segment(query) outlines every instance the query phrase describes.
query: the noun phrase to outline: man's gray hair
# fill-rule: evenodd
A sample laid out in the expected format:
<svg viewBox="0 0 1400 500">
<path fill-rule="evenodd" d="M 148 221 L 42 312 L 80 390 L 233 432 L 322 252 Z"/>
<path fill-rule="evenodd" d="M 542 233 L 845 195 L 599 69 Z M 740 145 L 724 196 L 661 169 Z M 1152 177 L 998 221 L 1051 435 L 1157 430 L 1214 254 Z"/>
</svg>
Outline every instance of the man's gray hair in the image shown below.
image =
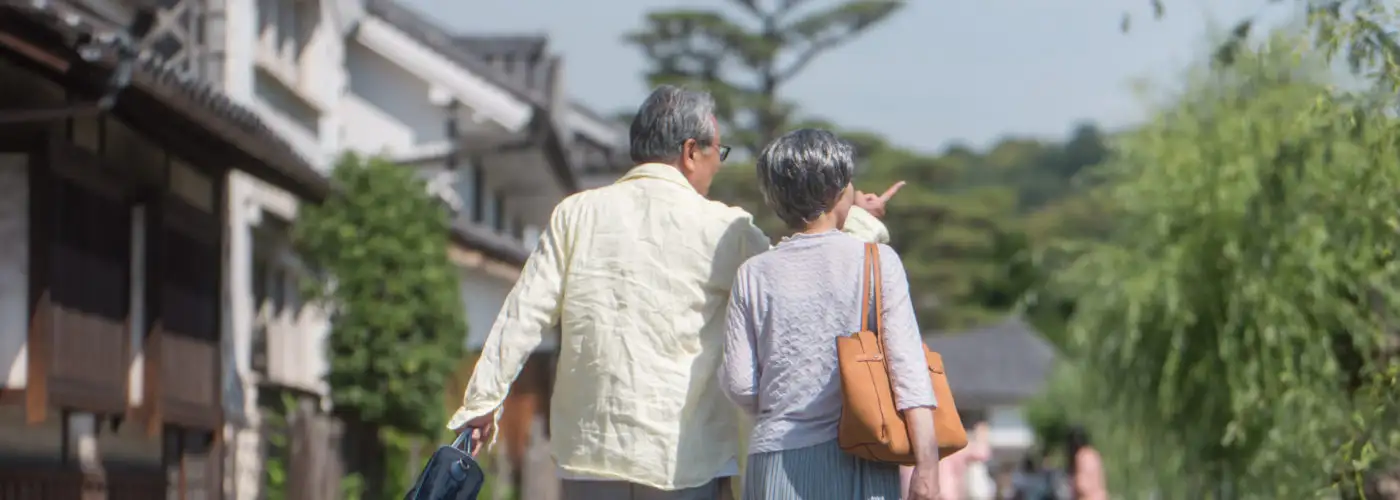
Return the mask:
<svg viewBox="0 0 1400 500">
<path fill-rule="evenodd" d="M 767 204 L 789 228 L 800 229 L 834 206 L 842 192 L 852 182 L 854 173 L 854 148 L 829 131 L 813 129 L 802 129 L 785 134 L 766 146 L 759 156 L 757 164 L 757 175 L 760 189 Z"/>
<path fill-rule="evenodd" d="M 718 134 L 715 118 L 715 101 L 709 93 L 690 90 L 670 85 L 662 85 L 654 90 L 650 96 L 642 103 L 630 126 L 630 156 L 634 163 L 672 163 L 679 160 L 684 142 L 693 138 L 700 146 L 713 146 Z"/>
</svg>

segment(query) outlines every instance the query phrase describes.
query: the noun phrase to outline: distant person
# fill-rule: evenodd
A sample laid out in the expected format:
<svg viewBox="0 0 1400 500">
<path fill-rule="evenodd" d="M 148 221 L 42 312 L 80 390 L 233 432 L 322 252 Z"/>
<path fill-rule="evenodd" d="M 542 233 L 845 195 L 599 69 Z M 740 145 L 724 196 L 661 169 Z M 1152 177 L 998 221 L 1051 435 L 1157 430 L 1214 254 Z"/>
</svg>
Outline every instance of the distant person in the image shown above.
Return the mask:
<svg viewBox="0 0 1400 500">
<path fill-rule="evenodd" d="M 868 302 L 861 292 L 866 242 L 843 233 L 857 194 L 852 184 L 855 171 L 854 149 L 828 131 L 805 129 L 785 134 L 766 147 L 757 160 L 758 182 L 766 202 L 794 233 L 765 254 L 754 257 L 740 267 L 729 302 L 723 364 L 718 376 L 726 395 L 754 419 L 743 491 L 744 500 L 897 500 L 902 492 L 898 465 L 869 461 L 844 452 L 837 443 L 843 401 L 835 339 L 859 329 L 863 305 Z M 882 307 L 883 337 L 895 407 L 905 416 L 916 458 L 909 498 L 916 500 L 933 500 L 939 497 L 939 456 L 933 421 L 934 394 L 903 264 L 892 248 L 879 245 L 883 289 Z"/>
<path fill-rule="evenodd" d="M 1075 426 L 1070 429 L 1066 439 L 1066 469 L 1070 487 L 1074 500 L 1107 500 L 1108 496 L 1105 476 L 1100 455 L 1091 445 L 1087 432 L 1081 427 Z"/>
<path fill-rule="evenodd" d="M 1016 472 L 1012 481 L 1014 490 L 1013 499 L 1018 500 L 1070 500 L 1063 486 L 1064 481 L 1063 476 L 1059 471 L 1045 466 L 1045 458 L 1042 453 L 1030 454 L 1023 458 L 1020 469 Z"/>
<path fill-rule="evenodd" d="M 1015 500 L 1016 490 L 1014 483 L 1016 471 L 1016 465 L 1009 463 L 1001 463 L 996 468 L 996 473 L 994 474 L 995 490 L 995 494 L 994 498 L 998 500 Z"/>
<path fill-rule="evenodd" d="M 550 414 L 551 450 L 562 479 L 563 500 L 710 500 L 729 496 L 728 479 L 737 475 L 738 414 L 721 392 L 714 376 L 719 369 L 724 333 L 724 315 L 737 268 L 748 258 L 767 250 L 771 244 L 745 211 L 704 198 L 730 149 L 722 143 L 713 98 L 705 93 L 661 85 L 641 105 L 629 129 L 631 157 L 638 165 L 612 185 L 571 195 L 558 205 L 497 317 L 464 394 L 463 406 L 450 418 L 449 427 L 474 437 L 473 454 L 494 434 L 495 416 L 526 359 L 557 324 L 561 337 Z M 866 241 L 888 239 L 888 234 L 877 218 L 899 185 L 882 195 L 859 194 L 845 229 Z"/>
</svg>

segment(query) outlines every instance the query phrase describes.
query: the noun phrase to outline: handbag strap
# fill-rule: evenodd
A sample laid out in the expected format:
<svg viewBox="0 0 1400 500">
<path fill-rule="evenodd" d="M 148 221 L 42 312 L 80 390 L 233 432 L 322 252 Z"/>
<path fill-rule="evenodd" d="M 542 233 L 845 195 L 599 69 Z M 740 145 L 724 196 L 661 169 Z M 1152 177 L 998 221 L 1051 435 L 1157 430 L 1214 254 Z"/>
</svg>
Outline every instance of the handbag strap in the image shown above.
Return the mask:
<svg viewBox="0 0 1400 500">
<path fill-rule="evenodd" d="M 882 337 L 882 313 L 883 309 L 882 296 L 882 276 L 880 264 L 880 253 L 878 245 L 874 243 L 865 243 L 864 248 L 864 260 L 862 280 L 862 295 L 863 299 L 861 318 L 861 328 L 876 334 L 877 338 Z"/>
</svg>

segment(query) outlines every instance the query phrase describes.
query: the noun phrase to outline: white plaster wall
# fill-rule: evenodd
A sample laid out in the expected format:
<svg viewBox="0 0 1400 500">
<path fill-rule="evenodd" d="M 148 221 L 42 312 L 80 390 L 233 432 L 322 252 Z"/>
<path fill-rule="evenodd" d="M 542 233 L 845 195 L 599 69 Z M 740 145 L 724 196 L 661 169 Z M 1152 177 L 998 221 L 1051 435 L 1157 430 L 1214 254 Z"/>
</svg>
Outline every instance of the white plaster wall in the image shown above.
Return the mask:
<svg viewBox="0 0 1400 500">
<path fill-rule="evenodd" d="M 261 494 L 262 462 L 259 427 L 261 423 L 256 404 L 257 382 L 251 375 L 250 358 L 253 323 L 257 309 L 252 283 L 253 235 L 251 229 L 269 216 L 294 221 L 301 202 L 294 196 L 241 171 L 232 171 L 228 179 L 228 258 L 226 271 L 228 316 L 226 339 L 228 366 L 225 373 L 225 409 L 230 417 L 223 433 L 233 444 L 227 448 L 230 457 L 225 461 L 226 496 L 236 500 L 257 500 Z M 303 307 L 301 315 L 287 320 L 277 337 L 278 343 L 270 343 L 269 349 L 282 349 L 290 353 L 279 367 L 280 382 L 305 390 L 327 393 L 323 377 L 328 364 L 321 348 L 328 332 L 328 325 L 323 314 L 312 307 Z"/>
<path fill-rule="evenodd" d="M 408 150 L 416 145 L 438 142 L 445 139 L 445 115 L 443 110 L 433 104 L 430 99 L 429 83 L 405 70 L 357 41 L 352 40 L 347 43 L 345 61 L 348 84 L 341 103 L 341 110 L 343 117 L 343 146 L 347 149 L 366 154 L 392 154 Z"/>
<path fill-rule="evenodd" d="M 480 350 L 484 344 L 492 325 L 503 305 L 506 297 L 514 283 L 476 269 L 462 269 L 461 293 L 465 308 L 468 328 L 466 345 L 469 350 Z"/>
<path fill-rule="evenodd" d="M 269 127 L 291 145 L 297 153 L 313 165 L 324 170 L 328 168 L 331 156 L 328 150 L 323 149 L 319 138 L 302 126 L 294 119 L 278 110 L 277 102 L 268 95 L 264 94 L 247 103 L 248 107 L 258 114 Z"/>
<path fill-rule="evenodd" d="M 295 220 L 300 202 L 290 194 L 242 172 L 233 172 L 229 179 L 229 209 L 230 241 L 229 285 L 231 316 L 231 341 L 237 374 L 247 393 L 243 402 L 247 409 L 255 407 L 253 381 L 249 380 L 252 332 L 261 304 L 254 303 L 252 252 L 254 236 L 251 229 L 271 217 L 289 221 Z M 276 361 L 275 366 L 269 366 L 274 382 L 324 394 L 328 391 L 323 379 L 328 366 L 323 347 L 329 331 L 328 319 L 323 311 L 311 304 L 303 303 L 295 312 L 286 311 L 274 318 L 268 332 L 270 361 Z M 271 264 L 282 267 L 290 277 L 303 271 L 288 248 L 282 248 Z M 294 289 L 298 283 L 288 282 L 288 290 Z"/>
<path fill-rule="evenodd" d="M 465 307 L 468 329 L 466 340 L 466 348 L 470 351 L 479 351 L 484 345 L 492 326 L 503 306 L 505 299 L 515 284 L 514 280 L 490 274 L 480 269 L 468 268 L 462 270 L 461 294 Z M 557 348 L 558 340 L 555 331 L 546 334 L 544 339 L 535 351 L 552 351 Z"/>
<path fill-rule="evenodd" d="M 5 375 L 4 388 L 24 388 L 27 376 L 28 292 L 28 267 L 29 193 L 27 172 L 27 156 L 20 154 L 0 154 L 0 373 Z"/>
<path fill-rule="evenodd" d="M 257 0 L 225 0 L 225 63 L 223 88 L 232 99 L 250 108 L 315 166 L 327 171 L 341 148 L 339 133 L 342 121 L 338 104 L 346 83 L 344 67 L 344 40 L 329 8 L 324 3 L 319 10 L 319 22 L 297 62 L 296 82 L 287 82 L 301 99 L 319 112 L 319 118 L 311 131 L 281 110 L 276 96 L 257 92 L 258 11 Z"/>
<path fill-rule="evenodd" d="M 987 410 L 989 433 L 989 440 L 994 448 L 1026 449 L 1034 444 L 1034 432 L 1026 421 L 1021 406 L 993 406 Z"/>
</svg>

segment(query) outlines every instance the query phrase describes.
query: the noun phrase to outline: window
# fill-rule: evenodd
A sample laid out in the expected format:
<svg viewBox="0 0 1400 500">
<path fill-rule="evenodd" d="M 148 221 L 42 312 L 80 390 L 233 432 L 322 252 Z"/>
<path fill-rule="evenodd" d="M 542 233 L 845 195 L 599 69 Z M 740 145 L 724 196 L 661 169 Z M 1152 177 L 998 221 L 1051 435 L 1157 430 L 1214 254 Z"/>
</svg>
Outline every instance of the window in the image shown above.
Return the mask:
<svg viewBox="0 0 1400 500">
<path fill-rule="evenodd" d="M 456 184 L 454 189 L 460 202 L 460 213 L 466 216 L 468 220 L 476 221 L 478 195 L 476 196 L 478 182 L 477 169 L 473 164 L 465 164 L 460 166 L 456 174 Z"/>
<path fill-rule="evenodd" d="M 298 60 L 319 23 L 320 12 L 318 0 L 258 0 L 259 38 L 276 50 L 280 57 L 290 61 Z"/>
<path fill-rule="evenodd" d="M 508 220 L 505 209 L 505 204 L 504 195 L 499 192 L 494 192 L 492 197 L 491 226 L 497 231 L 503 233 L 507 231 L 506 222 Z"/>
<path fill-rule="evenodd" d="M 125 322 L 129 305 L 131 213 L 126 205 L 84 188 L 77 183 L 55 177 L 52 204 L 56 230 L 51 267 L 52 292 L 54 301 L 63 307 L 121 323 Z"/>
<path fill-rule="evenodd" d="M 250 352 L 250 366 L 256 373 L 267 375 L 267 326 L 266 322 L 265 305 L 268 301 L 268 284 L 269 267 L 266 256 L 255 253 L 251 270 L 253 303 L 255 308 L 254 315 L 256 319 L 253 324 Z"/>
<path fill-rule="evenodd" d="M 479 223 L 486 221 L 486 212 L 489 205 L 486 195 L 484 169 L 480 168 L 473 168 L 471 172 L 472 181 L 471 200 L 471 221 Z"/>
<path fill-rule="evenodd" d="M 162 256 L 164 285 L 161 291 L 163 302 L 163 317 L 166 329 L 172 333 L 213 341 L 217 341 L 219 337 L 218 313 L 219 299 L 219 275 L 221 268 L 218 248 L 213 244 L 199 240 L 167 226 L 162 237 L 163 249 Z"/>
</svg>

